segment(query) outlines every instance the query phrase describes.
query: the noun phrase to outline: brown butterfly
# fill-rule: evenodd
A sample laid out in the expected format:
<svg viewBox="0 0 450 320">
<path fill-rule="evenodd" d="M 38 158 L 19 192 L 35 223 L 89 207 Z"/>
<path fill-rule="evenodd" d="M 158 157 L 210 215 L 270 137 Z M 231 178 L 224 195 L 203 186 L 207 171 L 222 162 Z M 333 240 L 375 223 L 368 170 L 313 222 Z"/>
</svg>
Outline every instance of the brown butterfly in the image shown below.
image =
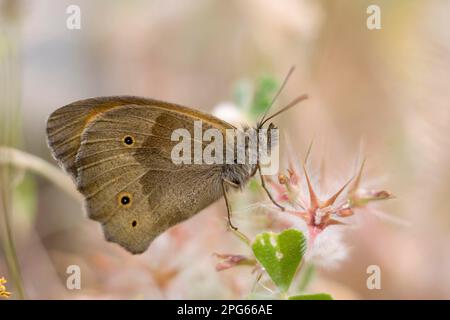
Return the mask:
<svg viewBox="0 0 450 320">
<path fill-rule="evenodd" d="M 223 132 L 227 129 L 236 129 L 232 125 L 215 117 L 191 108 L 160 101 L 130 96 L 92 98 L 78 101 L 62 107 L 51 114 L 47 123 L 48 144 L 59 164 L 74 178 L 78 190 L 84 195 L 87 211 L 90 218 L 101 223 L 107 240 L 117 243 L 132 253 L 137 254 L 145 251 L 154 238 L 172 226 L 192 216 L 224 195 L 228 211 L 229 224 L 233 229 L 230 218 L 230 209 L 226 193 L 229 187 L 240 188 L 260 169 L 259 164 L 174 164 L 171 159 L 171 150 L 177 142 L 170 140 L 173 130 L 183 128 L 192 133 L 194 121 L 201 120 L 203 124 L 203 130 L 214 128 Z M 304 94 L 266 120 L 265 115 L 256 128 L 262 128 L 267 121 L 306 98 Z M 272 198 L 265 185 L 261 174 L 262 185 L 273 202 L 281 208 Z M 269 128 L 275 127 L 270 123 Z"/>
</svg>

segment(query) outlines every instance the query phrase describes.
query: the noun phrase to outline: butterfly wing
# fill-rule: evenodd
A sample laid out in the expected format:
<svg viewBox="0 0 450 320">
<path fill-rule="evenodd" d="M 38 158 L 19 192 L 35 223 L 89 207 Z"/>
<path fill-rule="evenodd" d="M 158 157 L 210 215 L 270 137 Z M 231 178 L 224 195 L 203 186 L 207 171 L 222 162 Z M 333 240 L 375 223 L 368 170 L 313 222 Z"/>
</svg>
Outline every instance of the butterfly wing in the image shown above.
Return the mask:
<svg viewBox="0 0 450 320">
<path fill-rule="evenodd" d="M 194 140 L 194 121 L 201 119 L 203 123 L 203 130 L 210 128 L 226 129 L 232 126 L 216 118 L 185 107 L 139 98 L 119 98 L 97 98 L 75 103 L 73 107 L 67 106 L 55 112 L 49 119 L 49 144 L 54 154 L 64 168 L 74 176 L 79 190 L 85 197 L 87 210 L 89 217 L 102 223 L 106 238 L 121 245 L 132 253 L 140 253 L 146 250 L 153 239 L 171 226 L 188 218 L 218 199 L 222 194 L 221 186 L 222 172 L 222 165 L 175 165 L 171 159 L 171 149 L 179 142 L 170 140 L 174 129 L 183 128 L 189 131 Z M 60 122 L 63 130 L 57 128 L 56 122 Z"/>
</svg>

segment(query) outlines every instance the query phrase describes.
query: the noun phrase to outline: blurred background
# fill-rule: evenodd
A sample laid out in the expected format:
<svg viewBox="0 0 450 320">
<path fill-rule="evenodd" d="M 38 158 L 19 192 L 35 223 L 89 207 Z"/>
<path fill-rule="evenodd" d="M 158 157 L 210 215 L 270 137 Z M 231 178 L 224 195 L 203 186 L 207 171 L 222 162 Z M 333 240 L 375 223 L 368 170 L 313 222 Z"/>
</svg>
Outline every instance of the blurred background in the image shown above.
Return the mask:
<svg viewBox="0 0 450 320">
<path fill-rule="evenodd" d="M 225 1 L 213 0 L 153 1 L 77 0 L 50 1 L 0 0 L 0 145 L 17 148 L 37 157 L 18 159 L 15 165 L 2 165 L 0 277 L 6 277 L 13 298 L 46 299 L 135 299 L 232 299 L 246 297 L 254 279 L 248 266 L 216 272 L 214 253 L 248 253 L 241 243 L 226 230 L 226 211 L 223 199 L 160 236 L 142 256 L 132 256 L 116 245 L 105 241 L 99 224 L 86 218 L 78 197 L 45 177 L 39 166 L 40 159 L 55 164 L 46 145 L 45 126 L 48 115 L 59 107 L 86 97 L 123 94 L 151 97 L 222 114 L 236 103 L 236 92 L 257 87 L 259 79 L 269 76 L 281 83 L 291 65 L 297 68 L 275 106 L 280 107 L 299 94 L 309 93 L 310 99 L 275 120 L 297 153 L 304 154 L 311 140 L 315 141 L 310 162 L 317 168 L 324 159 L 330 181 L 345 181 L 350 175 L 362 141 L 366 161 L 365 181 L 371 185 L 391 191 L 396 198 L 379 204 L 384 213 L 407 223 L 398 224 L 369 213 L 344 234 L 349 256 L 336 267 L 319 266 L 309 289 L 313 292 L 330 292 L 336 299 L 450 299 L 450 172 L 449 168 L 450 154 L 450 2 L 442 0 L 352 1 L 274 0 Z M 381 7 L 381 30 L 368 30 L 366 8 L 372 4 Z M 67 269 L 71 264 L 81 267 L 81 290 L 66 289 Z M 379 265 L 381 270 L 381 290 L 369 290 L 366 285 L 368 265 Z M 69 5 L 77 5 L 81 10 L 81 30 L 66 27 Z M 236 219 L 237 225 L 253 224 L 252 215 L 239 214 Z M 26 169 L 30 161 L 34 163 L 31 171 Z M 232 194 L 235 204 L 240 195 Z"/>
</svg>

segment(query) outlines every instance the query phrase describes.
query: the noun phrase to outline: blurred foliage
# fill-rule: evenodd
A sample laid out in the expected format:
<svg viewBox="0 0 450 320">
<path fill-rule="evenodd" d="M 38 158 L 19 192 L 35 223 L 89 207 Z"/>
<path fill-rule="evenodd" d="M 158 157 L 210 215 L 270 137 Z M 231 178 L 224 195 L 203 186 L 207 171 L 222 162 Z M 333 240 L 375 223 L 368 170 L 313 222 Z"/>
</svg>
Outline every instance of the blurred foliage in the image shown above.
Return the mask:
<svg viewBox="0 0 450 320">
<path fill-rule="evenodd" d="M 277 80 L 271 76 L 267 75 L 260 78 L 255 92 L 252 106 L 250 110 L 250 113 L 253 118 L 259 119 L 268 109 L 278 89 L 279 85 Z"/>
<path fill-rule="evenodd" d="M 255 87 L 249 81 L 241 80 L 236 83 L 233 95 L 235 104 L 239 107 L 250 120 L 255 122 L 261 119 L 261 118 L 270 106 L 273 99 L 279 86 L 279 82 L 271 75 L 264 75 L 259 78 Z"/>
<path fill-rule="evenodd" d="M 287 299 L 290 300 L 333 300 L 332 296 L 330 294 L 324 293 L 320 293 L 316 294 L 312 294 L 298 295 L 291 296 Z"/>
<path fill-rule="evenodd" d="M 308 286 L 311 282 L 314 277 L 316 271 L 315 270 L 314 264 L 310 263 L 307 263 L 303 268 L 301 275 L 300 282 L 298 286 L 298 288 L 299 292 L 303 292 L 307 290 Z"/>
<path fill-rule="evenodd" d="M 34 177 L 29 174 L 25 174 L 25 176 L 20 182 L 15 189 L 13 200 L 15 207 L 15 211 L 22 214 L 30 223 L 33 223 L 36 214 L 37 204 L 37 187 L 36 182 Z"/>
<path fill-rule="evenodd" d="M 1 8 L 0 13 L 0 127 L 0 146 L 18 146 L 22 144 L 22 136 L 21 91 L 22 87 L 21 70 L 20 33 L 19 1 L 4 1 L 0 3 Z M 21 208 L 30 213 L 34 211 L 32 203 L 22 200 L 34 198 L 35 193 L 31 184 L 31 177 L 22 186 L 24 171 L 7 164 L 0 166 L 0 204 L 0 241 L 12 282 L 14 292 L 18 298 L 25 299 L 25 292 L 23 287 L 21 269 L 16 250 L 14 222 L 18 220 L 16 215 L 19 211 L 16 205 L 25 205 Z M 19 183 L 23 188 L 21 193 L 17 193 L 16 187 Z"/>
</svg>

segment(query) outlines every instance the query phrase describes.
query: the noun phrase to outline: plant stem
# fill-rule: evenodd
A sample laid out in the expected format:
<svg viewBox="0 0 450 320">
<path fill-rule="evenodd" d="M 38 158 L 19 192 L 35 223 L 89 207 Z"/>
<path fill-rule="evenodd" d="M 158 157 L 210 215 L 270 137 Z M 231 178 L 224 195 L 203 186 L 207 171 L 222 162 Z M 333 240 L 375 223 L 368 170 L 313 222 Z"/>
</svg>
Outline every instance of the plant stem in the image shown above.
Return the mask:
<svg viewBox="0 0 450 320">
<path fill-rule="evenodd" d="M 0 165 L 11 165 L 17 168 L 26 170 L 42 176 L 50 181 L 70 196 L 78 201 L 82 201 L 82 196 L 76 189 L 70 177 L 69 177 L 57 167 L 38 157 L 20 150 L 4 146 L 0 146 Z"/>
<path fill-rule="evenodd" d="M 22 151 L 3 145 L 0 149 L 0 181 L 1 221 L 1 241 L 7 264 L 13 278 L 19 299 L 25 299 L 25 293 L 18 259 L 12 231 L 10 218 L 13 212 L 12 203 L 13 182 L 14 178 L 11 172 L 12 167 L 17 170 L 29 170 L 46 178 L 52 182 L 69 195 L 79 201 L 81 201 L 82 197 L 75 188 L 69 177 L 56 167 L 40 158 Z"/>
<path fill-rule="evenodd" d="M 10 217 L 11 207 L 10 207 L 12 196 L 10 193 L 10 185 L 11 187 L 9 169 L 6 167 L 1 170 L 0 180 L 2 180 L 0 192 L 1 196 L 2 210 L 2 215 L 3 219 L 2 228 L 5 232 L 5 236 L 2 240 L 3 249 L 5 254 L 7 264 L 13 278 L 16 289 L 18 293 L 19 299 L 25 299 L 25 292 L 23 288 L 23 283 L 21 275 L 20 266 L 18 259 L 13 237 L 11 227 Z"/>
<path fill-rule="evenodd" d="M 0 143 L 8 145 L 17 145 L 21 142 L 20 99 L 21 95 L 20 48 L 19 44 L 20 30 L 19 8 L 18 1 L 6 1 L 3 9 L 0 13 L 0 48 L 2 49 L 0 53 L 0 103 L 1 107 L 0 124 L 1 128 L 0 137 Z M 14 242 L 14 238 L 12 230 L 11 218 L 13 215 L 13 191 L 14 181 L 16 177 L 15 172 L 11 172 L 11 166 L 3 166 L 0 171 L 0 215 L 1 241 L 7 265 L 13 279 L 14 283 L 19 299 L 25 299 L 25 293 L 22 280 L 20 266 Z"/>
</svg>

